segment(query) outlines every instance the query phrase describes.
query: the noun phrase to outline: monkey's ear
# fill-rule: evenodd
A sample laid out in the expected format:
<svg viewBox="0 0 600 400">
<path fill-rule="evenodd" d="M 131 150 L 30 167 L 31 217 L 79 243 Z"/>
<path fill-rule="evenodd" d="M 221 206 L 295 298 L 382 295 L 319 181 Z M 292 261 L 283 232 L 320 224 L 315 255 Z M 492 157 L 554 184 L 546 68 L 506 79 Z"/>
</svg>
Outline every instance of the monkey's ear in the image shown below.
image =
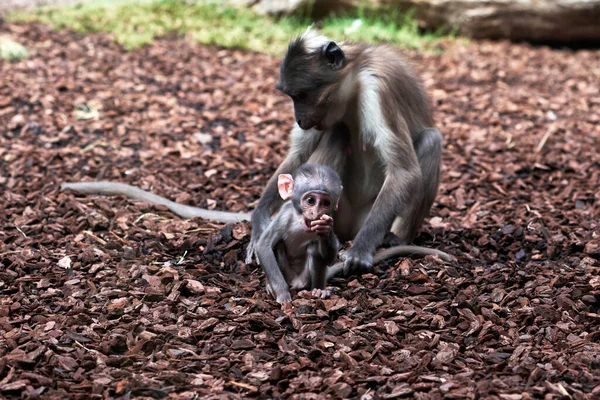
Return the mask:
<svg viewBox="0 0 600 400">
<path fill-rule="evenodd" d="M 343 53 L 342 49 L 333 41 L 328 42 L 323 48 L 323 54 L 327 60 L 328 63 L 332 69 L 339 69 L 343 65 L 345 58 L 344 51 Z"/>
<path fill-rule="evenodd" d="M 278 177 L 278 190 L 280 195 L 283 200 L 287 200 L 291 197 L 293 192 L 294 182 L 292 175 L 288 174 L 280 174 Z"/>
</svg>

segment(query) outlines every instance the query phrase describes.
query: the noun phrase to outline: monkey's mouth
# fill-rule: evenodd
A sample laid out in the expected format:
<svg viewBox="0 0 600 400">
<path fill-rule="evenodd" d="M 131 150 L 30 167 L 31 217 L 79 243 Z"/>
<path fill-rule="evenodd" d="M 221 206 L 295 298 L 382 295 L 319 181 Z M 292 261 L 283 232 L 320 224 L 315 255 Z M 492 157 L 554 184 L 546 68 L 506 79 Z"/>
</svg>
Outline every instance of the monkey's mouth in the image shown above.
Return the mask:
<svg viewBox="0 0 600 400">
<path fill-rule="evenodd" d="M 305 131 L 308 131 L 314 128 L 318 130 L 319 130 L 316 124 L 310 123 L 312 124 L 306 124 L 300 125 L 301 129 Z"/>
<path fill-rule="evenodd" d="M 313 127 L 317 130 L 319 131 L 323 131 L 327 129 L 328 128 L 324 121 L 318 121 L 320 122 L 316 122 Z"/>
<path fill-rule="evenodd" d="M 307 219 L 302 219 L 302 222 L 301 222 L 303 229 L 307 232 L 312 232 L 311 225 L 310 225 L 312 221 Z"/>
<path fill-rule="evenodd" d="M 298 124 L 302 130 L 308 131 L 312 129 L 317 129 L 315 130 L 321 131 L 325 129 L 326 127 L 323 122 L 322 120 L 301 120 L 299 124 Z"/>
</svg>

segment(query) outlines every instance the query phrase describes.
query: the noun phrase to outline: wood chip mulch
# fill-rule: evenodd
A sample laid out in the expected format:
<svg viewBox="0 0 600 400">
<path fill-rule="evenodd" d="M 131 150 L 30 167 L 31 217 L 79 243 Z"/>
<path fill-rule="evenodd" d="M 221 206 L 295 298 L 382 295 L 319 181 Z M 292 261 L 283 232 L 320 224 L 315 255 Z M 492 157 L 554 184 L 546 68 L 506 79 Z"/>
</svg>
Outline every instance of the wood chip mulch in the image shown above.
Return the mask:
<svg viewBox="0 0 600 400">
<path fill-rule="evenodd" d="M 336 279 L 331 300 L 296 299 L 289 307 L 280 307 L 266 295 L 261 269 L 242 263 L 251 228 L 248 223 L 225 226 L 197 219 L 183 221 L 164 209 L 118 197 L 81 196 L 57 190 L 61 182 L 98 179 L 128 182 L 186 204 L 237 211 L 250 211 L 286 151 L 293 117 L 290 102 L 275 90 L 279 59 L 247 52 L 204 47 L 173 36 L 127 54 L 107 36 L 54 32 L 43 26 L 3 24 L 0 33 L 9 33 L 31 50 L 31 58 L 14 63 L 0 62 L 0 397 L 31 399 L 145 398 L 150 399 L 236 398 L 489 399 L 593 399 L 600 395 L 600 59 L 597 51 L 572 51 L 500 42 L 446 43 L 442 55 L 407 53 L 423 76 L 436 106 L 436 119 L 445 137 L 444 169 L 438 200 L 415 243 L 446 250 L 459 260 L 448 264 L 433 256 L 392 260 L 366 276 Z"/>
</svg>

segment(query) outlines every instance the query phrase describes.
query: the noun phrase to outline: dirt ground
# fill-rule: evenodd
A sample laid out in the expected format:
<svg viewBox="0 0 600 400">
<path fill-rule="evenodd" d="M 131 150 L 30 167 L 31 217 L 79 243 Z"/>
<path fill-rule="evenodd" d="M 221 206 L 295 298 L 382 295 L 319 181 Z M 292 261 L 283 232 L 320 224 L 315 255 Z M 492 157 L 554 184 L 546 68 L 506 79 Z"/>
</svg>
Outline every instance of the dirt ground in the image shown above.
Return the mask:
<svg viewBox="0 0 600 400">
<path fill-rule="evenodd" d="M 182 38 L 170 37 L 127 54 L 107 36 L 52 32 L 41 25 L 1 25 L 0 33 L 11 33 L 33 53 L 29 59 L 0 65 L 0 398 L 261 398 L 570 399 L 590 399 L 600 396 L 600 60 L 598 52 L 561 50 L 500 42 L 445 43 L 441 55 L 406 52 L 422 75 L 436 107 L 436 121 L 445 136 L 444 166 L 439 196 L 415 243 L 445 250 L 458 259 L 448 264 L 435 257 L 399 259 L 377 267 L 373 274 L 336 280 L 331 300 L 297 299 L 283 310 L 265 294 L 262 270 L 242 263 L 251 228 L 248 223 L 225 226 L 199 220 L 182 220 L 164 209 L 118 197 L 81 196 L 59 191 L 61 181 L 114 180 L 131 183 L 186 204 L 238 211 L 250 211 L 286 151 L 293 117 L 290 102 L 273 89 L 278 75 L 278 59 L 263 55 L 191 44 Z"/>
</svg>

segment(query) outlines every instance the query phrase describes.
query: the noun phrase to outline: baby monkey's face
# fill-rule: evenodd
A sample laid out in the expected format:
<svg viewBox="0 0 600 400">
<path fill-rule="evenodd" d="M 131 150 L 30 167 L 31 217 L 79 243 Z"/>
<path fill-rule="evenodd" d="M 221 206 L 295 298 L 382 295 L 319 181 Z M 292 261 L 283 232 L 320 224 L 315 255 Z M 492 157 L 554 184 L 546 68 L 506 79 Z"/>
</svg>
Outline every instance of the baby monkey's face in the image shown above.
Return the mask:
<svg viewBox="0 0 600 400">
<path fill-rule="evenodd" d="M 302 196 L 301 201 L 302 214 L 304 221 L 304 228 L 310 230 L 311 222 L 321 219 L 323 215 L 333 216 L 335 202 L 330 195 L 326 193 L 317 191 L 309 191 Z"/>
</svg>

